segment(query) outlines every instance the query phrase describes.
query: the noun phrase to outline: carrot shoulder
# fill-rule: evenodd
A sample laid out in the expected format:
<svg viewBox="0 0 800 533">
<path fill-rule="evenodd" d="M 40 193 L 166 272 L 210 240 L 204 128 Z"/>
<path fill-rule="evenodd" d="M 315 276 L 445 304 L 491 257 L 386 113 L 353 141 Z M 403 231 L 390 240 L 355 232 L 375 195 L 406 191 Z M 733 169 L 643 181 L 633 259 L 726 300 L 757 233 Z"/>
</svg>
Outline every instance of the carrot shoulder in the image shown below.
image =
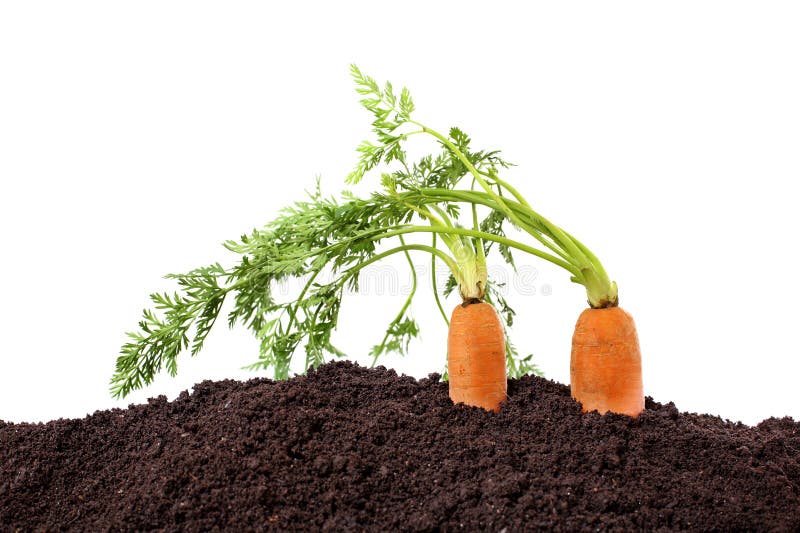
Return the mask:
<svg viewBox="0 0 800 533">
<path fill-rule="evenodd" d="M 459 305 L 453 311 L 450 323 L 448 339 L 448 368 L 450 397 L 454 403 L 462 402 L 467 405 L 482 407 L 487 410 L 499 411 L 501 403 L 507 399 L 507 385 L 505 336 L 502 324 L 493 306 L 484 302 Z"/>
<path fill-rule="evenodd" d="M 582 404 L 583 412 L 597 411 L 602 414 L 609 411 L 636 417 L 644 408 L 641 356 L 636 330 L 632 317 L 622 309 L 615 307 L 583 310 L 577 322 L 572 341 L 571 366 L 571 395 Z"/>
</svg>

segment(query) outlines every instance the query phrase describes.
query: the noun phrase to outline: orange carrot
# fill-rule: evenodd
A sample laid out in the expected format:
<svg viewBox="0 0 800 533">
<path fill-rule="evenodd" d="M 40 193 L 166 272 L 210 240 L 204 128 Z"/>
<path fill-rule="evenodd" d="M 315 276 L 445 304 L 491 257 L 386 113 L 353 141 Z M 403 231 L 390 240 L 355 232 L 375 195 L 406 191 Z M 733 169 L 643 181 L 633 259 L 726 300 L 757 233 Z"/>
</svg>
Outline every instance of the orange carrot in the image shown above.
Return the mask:
<svg viewBox="0 0 800 533">
<path fill-rule="evenodd" d="M 583 310 L 577 322 L 572 341 L 571 364 L 571 394 L 582 406 L 583 412 L 596 411 L 602 414 L 610 411 L 636 417 L 644 409 L 641 358 L 637 334 L 632 317 L 618 306 Z"/>
<path fill-rule="evenodd" d="M 501 403 L 507 399 L 506 355 L 504 329 L 493 306 L 484 302 L 471 303 L 467 301 L 454 309 L 450 323 L 448 339 L 448 359 L 449 391 L 450 397 L 454 403 L 462 402 L 467 405 L 481 407 L 487 410 L 499 411 Z"/>
</svg>

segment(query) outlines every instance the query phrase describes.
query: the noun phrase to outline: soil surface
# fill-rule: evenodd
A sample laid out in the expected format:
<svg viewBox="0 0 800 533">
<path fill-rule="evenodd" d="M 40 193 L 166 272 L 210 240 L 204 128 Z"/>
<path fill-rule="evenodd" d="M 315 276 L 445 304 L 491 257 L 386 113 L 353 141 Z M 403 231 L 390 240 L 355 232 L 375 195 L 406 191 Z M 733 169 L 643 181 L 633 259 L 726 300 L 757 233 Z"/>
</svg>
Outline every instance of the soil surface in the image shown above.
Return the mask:
<svg viewBox="0 0 800 533">
<path fill-rule="evenodd" d="M 124 410 L 99 411 L 87 418 L 36 424 L 0 423 L 0 530 L 148 531 L 279 530 L 318 531 L 520 531 L 747 530 L 800 531 L 800 424 L 789 418 L 767 420 L 755 427 L 730 423 L 713 416 L 679 413 L 675 406 L 647 400 L 645 412 L 636 420 L 620 415 L 582 415 L 566 386 L 533 376 L 509 382 L 509 400 L 499 414 L 451 404 L 445 384 L 435 374 L 419 381 L 382 368 L 369 369 L 340 361 L 282 383 L 269 380 L 202 382 L 170 403 L 163 396 Z"/>
</svg>

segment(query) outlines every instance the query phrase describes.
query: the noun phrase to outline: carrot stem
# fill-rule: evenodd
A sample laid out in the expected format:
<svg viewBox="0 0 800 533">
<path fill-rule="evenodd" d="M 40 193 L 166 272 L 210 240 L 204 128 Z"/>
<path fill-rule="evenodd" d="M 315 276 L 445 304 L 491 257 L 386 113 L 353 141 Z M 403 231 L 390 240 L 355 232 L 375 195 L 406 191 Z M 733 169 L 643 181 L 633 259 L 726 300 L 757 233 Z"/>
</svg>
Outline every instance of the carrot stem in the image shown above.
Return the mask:
<svg viewBox="0 0 800 533">
<path fill-rule="evenodd" d="M 516 213 L 517 224 L 549 249 L 574 266 L 575 270 L 569 269 L 562 263 L 557 263 L 538 254 L 533 254 L 568 269 L 578 283 L 586 286 L 588 299 L 592 307 L 606 307 L 616 305 L 618 297 L 616 284 L 612 282 L 599 259 L 582 243 L 532 209 L 519 192 L 508 184 L 511 194 L 522 201 L 516 202 L 507 199 L 503 200 L 505 206 Z M 426 189 L 419 191 L 434 202 L 444 197 L 454 198 L 467 203 L 484 205 L 492 209 L 504 211 L 494 200 L 495 194 L 487 194 L 477 191 L 438 189 Z M 519 216 L 529 219 L 530 224 L 524 224 Z M 505 182 L 498 179 L 497 184 L 504 186 Z"/>
<path fill-rule="evenodd" d="M 532 247 L 511 239 L 479 231 L 476 231 L 464 228 L 446 228 L 422 226 L 398 226 L 384 233 L 370 238 L 373 240 L 381 239 L 403 234 L 425 232 L 443 234 L 452 234 L 479 237 L 483 239 L 503 244 L 546 260 L 569 271 L 576 276 L 581 276 L 580 271 L 573 265 L 567 262 L 536 248 Z"/>
<path fill-rule="evenodd" d="M 555 237 L 541 221 L 541 217 L 536 212 L 520 203 L 505 199 L 505 204 L 519 215 L 531 218 L 529 224 L 523 224 L 521 220 L 513 223 L 519 225 L 546 247 L 564 259 L 569 261 L 572 259 L 556 241 Z M 404 194 L 421 194 L 432 201 L 439 201 L 443 199 L 450 198 L 466 203 L 483 205 L 492 209 L 503 212 L 499 205 L 485 192 L 477 191 L 442 189 L 422 189 L 413 193 Z"/>
<path fill-rule="evenodd" d="M 395 318 L 390 324 L 379 346 L 375 351 L 371 367 L 374 367 L 378 359 L 383 352 L 390 334 L 392 328 L 401 321 L 412 301 L 417 288 L 417 275 L 416 270 L 409 254 L 408 250 L 402 250 L 409 264 L 412 278 L 412 287 L 410 292 L 403 305 Z M 399 239 L 403 246 L 406 245 L 405 241 L 401 235 Z M 431 256 L 435 258 L 435 254 Z"/>
<path fill-rule="evenodd" d="M 484 250 L 483 240 L 479 237 L 475 240 L 475 245 L 477 252 L 478 260 L 481 265 L 485 268 L 486 263 L 485 248 Z M 478 217 L 477 212 L 477 204 L 472 203 L 471 207 L 473 222 L 473 230 L 480 232 L 480 226 Z M 475 181 L 473 178 L 472 187 L 474 189 Z"/>
<path fill-rule="evenodd" d="M 424 251 L 435 255 L 444 261 L 454 272 L 458 272 L 458 265 L 450 256 L 438 249 L 427 245 L 419 244 L 406 244 L 391 249 L 376 255 L 352 267 L 345 271 L 344 275 L 352 275 L 369 265 L 394 254 L 409 250 Z M 429 229 L 427 227 L 422 228 Z"/>
<path fill-rule="evenodd" d="M 497 194 L 483 178 L 468 158 L 447 138 L 438 132 L 427 127 L 420 123 L 414 121 L 410 121 L 418 126 L 424 131 L 436 138 L 450 150 L 465 166 L 480 186 L 496 201 L 500 208 L 509 218 L 513 222 L 524 228 L 525 226 L 517 221 L 515 216 L 505 204 L 501 196 Z"/>
<path fill-rule="evenodd" d="M 450 322 L 444 309 L 440 299 L 436 275 L 436 256 L 432 254 L 431 257 L 431 274 L 432 288 L 436 304 L 447 326 L 449 327 Z M 436 248 L 437 237 L 436 233 L 432 233 L 432 246 Z"/>
</svg>

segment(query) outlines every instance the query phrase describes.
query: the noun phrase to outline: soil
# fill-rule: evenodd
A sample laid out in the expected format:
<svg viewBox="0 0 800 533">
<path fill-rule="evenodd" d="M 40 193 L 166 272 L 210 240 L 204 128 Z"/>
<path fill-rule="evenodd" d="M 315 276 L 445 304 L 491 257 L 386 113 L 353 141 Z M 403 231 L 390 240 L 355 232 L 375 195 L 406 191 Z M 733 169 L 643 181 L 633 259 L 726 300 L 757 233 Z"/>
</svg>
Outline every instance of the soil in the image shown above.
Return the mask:
<svg viewBox="0 0 800 533">
<path fill-rule="evenodd" d="M 124 410 L 99 411 L 86 418 L 37 424 L 0 422 L 0 530 L 161 531 L 265 530 L 340 531 L 514 531 L 751 530 L 800 531 L 800 424 L 789 418 L 767 420 L 755 427 L 731 423 L 714 416 L 680 413 L 673 404 L 662 405 L 648 398 L 645 412 L 636 420 L 620 415 L 581 414 L 567 387 L 535 376 L 509 381 L 509 401 L 498 414 L 452 404 L 438 374 L 419 381 L 382 368 L 368 369 L 346 362 L 335 362 L 283 383 L 269 380 L 202 382 L 170 403 L 163 396 Z"/>
</svg>

